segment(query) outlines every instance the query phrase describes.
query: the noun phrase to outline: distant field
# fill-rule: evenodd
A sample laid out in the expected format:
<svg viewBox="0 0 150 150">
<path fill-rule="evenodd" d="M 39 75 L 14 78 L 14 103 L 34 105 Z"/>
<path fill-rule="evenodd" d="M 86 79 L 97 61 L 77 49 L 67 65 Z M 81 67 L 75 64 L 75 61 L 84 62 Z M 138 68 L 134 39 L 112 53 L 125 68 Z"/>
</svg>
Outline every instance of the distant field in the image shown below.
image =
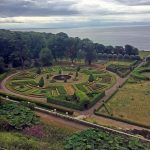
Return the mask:
<svg viewBox="0 0 150 150">
<path fill-rule="evenodd" d="M 137 83 L 126 83 L 106 104 L 106 107 L 102 107 L 99 111 L 99 113 L 101 113 L 107 115 L 113 114 L 114 117 L 117 117 L 123 119 L 130 120 L 134 122 L 140 123 L 146 125 L 150 125 L 150 102 L 149 104 L 150 96 L 150 82 L 148 81 L 137 81 Z M 132 79 L 131 79 L 132 81 L 134 80 Z"/>
<path fill-rule="evenodd" d="M 150 51 L 140 51 L 139 53 L 140 57 L 144 58 L 145 57 L 149 55 L 150 55 Z"/>
<path fill-rule="evenodd" d="M 106 66 L 109 66 L 110 64 L 121 65 L 125 66 L 129 66 L 134 62 L 132 61 L 108 61 L 106 64 Z"/>
</svg>

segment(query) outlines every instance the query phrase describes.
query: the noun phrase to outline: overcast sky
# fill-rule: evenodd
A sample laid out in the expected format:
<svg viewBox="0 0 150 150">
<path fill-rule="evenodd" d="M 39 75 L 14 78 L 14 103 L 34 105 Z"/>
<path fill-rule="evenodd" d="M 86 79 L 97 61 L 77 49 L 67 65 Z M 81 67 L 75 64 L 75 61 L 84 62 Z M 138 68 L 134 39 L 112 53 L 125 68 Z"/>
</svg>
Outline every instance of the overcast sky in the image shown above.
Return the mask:
<svg viewBox="0 0 150 150">
<path fill-rule="evenodd" d="M 150 24 L 150 0 L 0 0 L 0 28 L 18 28 L 18 27 L 22 28 L 27 27 L 25 28 L 40 27 L 48 27 L 52 28 L 59 27 L 69 27 L 92 26 L 99 26 L 124 25 L 128 25 L 134 24 L 139 25 Z"/>
</svg>

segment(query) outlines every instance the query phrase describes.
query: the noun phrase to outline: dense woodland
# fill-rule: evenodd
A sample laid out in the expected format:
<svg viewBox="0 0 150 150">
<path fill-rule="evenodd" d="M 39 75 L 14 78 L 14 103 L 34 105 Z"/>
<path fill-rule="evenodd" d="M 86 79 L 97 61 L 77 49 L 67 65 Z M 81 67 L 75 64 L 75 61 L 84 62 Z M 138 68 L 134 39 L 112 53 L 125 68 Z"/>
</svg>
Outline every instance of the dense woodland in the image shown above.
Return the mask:
<svg viewBox="0 0 150 150">
<path fill-rule="evenodd" d="M 25 68 L 23 67 L 40 66 L 46 66 L 51 65 L 56 61 L 63 59 L 68 59 L 73 62 L 76 60 L 84 60 L 89 64 L 90 64 L 98 59 L 131 59 L 135 60 L 140 58 L 138 55 L 138 49 L 130 45 L 125 45 L 125 47 L 119 46 L 114 47 L 112 46 L 105 46 L 101 44 L 97 43 L 93 43 L 91 40 L 87 39 L 81 39 L 77 37 L 73 38 L 64 33 L 53 34 L 49 33 L 27 32 L 21 32 L 5 30 L 0 30 L 0 72 L 3 72 L 5 68 L 9 66 L 16 67 L 20 67 Z"/>
</svg>

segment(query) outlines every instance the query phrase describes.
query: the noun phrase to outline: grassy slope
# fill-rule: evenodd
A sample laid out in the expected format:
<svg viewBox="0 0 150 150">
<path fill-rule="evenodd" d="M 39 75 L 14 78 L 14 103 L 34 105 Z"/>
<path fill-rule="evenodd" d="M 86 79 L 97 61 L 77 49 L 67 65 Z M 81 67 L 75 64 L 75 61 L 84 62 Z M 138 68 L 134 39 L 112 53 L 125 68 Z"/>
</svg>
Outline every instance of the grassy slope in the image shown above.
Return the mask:
<svg viewBox="0 0 150 150">
<path fill-rule="evenodd" d="M 146 81 L 142 81 L 138 83 L 127 83 L 118 91 L 116 95 L 113 96 L 112 99 L 108 101 L 107 105 L 108 109 L 112 112 L 114 116 L 125 119 L 129 120 L 143 124 L 148 125 L 150 124 L 150 115 L 149 117 L 150 111 L 150 104 L 149 102 L 150 96 L 149 92 L 150 82 Z M 104 107 L 100 110 L 99 110 L 101 113 L 108 114 Z"/>
<path fill-rule="evenodd" d="M 150 51 L 140 51 L 139 54 L 141 58 L 143 58 L 149 55 L 150 55 Z"/>
</svg>

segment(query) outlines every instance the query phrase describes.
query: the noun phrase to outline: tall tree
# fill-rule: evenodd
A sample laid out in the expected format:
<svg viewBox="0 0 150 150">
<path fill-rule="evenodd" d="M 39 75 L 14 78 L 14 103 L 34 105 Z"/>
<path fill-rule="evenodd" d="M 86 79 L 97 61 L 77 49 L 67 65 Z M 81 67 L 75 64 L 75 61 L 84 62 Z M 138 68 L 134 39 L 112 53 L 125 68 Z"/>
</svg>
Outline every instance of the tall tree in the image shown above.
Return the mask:
<svg viewBox="0 0 150 150">
<path fill-rule="evenodd" d="M 40 60 L 43 66 L 48 66 L 52 64 L 53 60 L 51 50 L 47 48 L 45 48 L 41 50 L 40 55 Z"/>
<path fill-rule="evenodd" d="M 90 66 L 92 62 L 92 61 L 96 59 L 96 51 L 93 43 L 91 43 L 93 42 L 88 39 L 83 39 L 83 44 L 82 48 L 84 49 L 85 53 L 85 61 L 87 61 Z"/>
</svg>

